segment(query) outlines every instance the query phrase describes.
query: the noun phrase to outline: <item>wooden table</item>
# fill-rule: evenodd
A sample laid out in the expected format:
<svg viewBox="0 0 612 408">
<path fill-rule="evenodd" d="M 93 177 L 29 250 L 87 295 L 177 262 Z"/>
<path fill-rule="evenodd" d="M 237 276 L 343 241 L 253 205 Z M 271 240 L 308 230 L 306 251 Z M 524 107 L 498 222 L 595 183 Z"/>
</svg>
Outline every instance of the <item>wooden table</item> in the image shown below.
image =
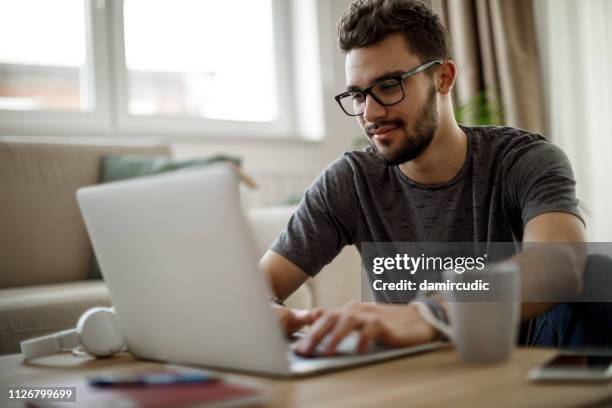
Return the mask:
<svg viewBox="0 0 612 408">
<path fill-rule="evenodd" d="M 612 401 L 612 383 L 579 384 L 575 383 L 536 384 L 526 381 L 526 374 L 531 367 L 545 361 L 553 355 L 555 351 L 539 349 L 518 349 L 508 363 L 488 366 L 476 366 L 461 364 L 454 349 L 445 349 L 424 354 L 301 379 L 275 379 L 231 373 L 223 373 L 226 379 L 260 387 L 267 396 L 271 407 L 408 407 L 480 407 L 565 407 L 607 405 Z M 126 353 L 109 360 L 94 360 L 65 353 L 38 359 L 36 364 L 23 364 L 20 354 L 0 357 L 0 386 L 26 386 L 70 382 L 94 373 L 138 370 L 158 367 L 162 364 L 135 360 Z M 0 406 L 10 406 L 4 401 L 0 401 Z"/>
</svg>

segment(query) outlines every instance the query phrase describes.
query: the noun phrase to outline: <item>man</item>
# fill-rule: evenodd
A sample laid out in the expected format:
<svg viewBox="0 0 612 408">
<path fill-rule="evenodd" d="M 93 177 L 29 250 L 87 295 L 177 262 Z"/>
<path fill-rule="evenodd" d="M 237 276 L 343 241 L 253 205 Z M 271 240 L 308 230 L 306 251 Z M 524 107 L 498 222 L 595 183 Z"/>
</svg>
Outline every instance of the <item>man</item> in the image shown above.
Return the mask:
<svg viewBox="0 0 612 408">
<path fill-rule="evenodd" d="M 354 244 L 359 248 L 363 242 L 584 242 L 585 230 L 577 208 L 571 166 L 562 151 L 539 135 L 524 130 L 505 127 L 459 127 L 454 118 L 451 94 L 458 70 L 452 60 L 447 35 L 437 16 L 421 3 L 409 0 L 361 0 L 353 4 L 339 24 L 339 45 L 346 54 L 347 91 L 335 97 L 344 113 L 356 117 L 367 138 L 370 147 L 362 152 L 348 152 L 327 168 L 309 188 L 286 229 L 260 261 L 260 266 L 267 276 L 276 297 L 284 299 L 335 257 L 344 245 Z M 354 330 L 360 334 L 359 350 L 364 351 L 370 341 L 378 341 L 391 346 L 407 346 L 430 341 L 438 335 L 435 329 L 423 320 L 416 304 L 398 305 L 353 302 L 339 309 L 323 311 L 301 311 L 276 307 L 284 328 L 289 333 L 311 323 L 311 331 L 299 342 L 297 351 L 310 355 L 325 336 L 329 336 L 326 352 L 332 354 L 341 339 Z M 522 267 L 522 289 L 536 298 L 548 299 L 547 294 L 571 297 L 580 292 L 585 259 L 581 251 L 569 247 L 554 255 L 555 262 L 534 268 L 533 255 L 527 252 L 513 257 Z M 521 316 L 526 319 L 536 316 L 553 306 L 552 302 L 524 302 Z"/>
</svg>

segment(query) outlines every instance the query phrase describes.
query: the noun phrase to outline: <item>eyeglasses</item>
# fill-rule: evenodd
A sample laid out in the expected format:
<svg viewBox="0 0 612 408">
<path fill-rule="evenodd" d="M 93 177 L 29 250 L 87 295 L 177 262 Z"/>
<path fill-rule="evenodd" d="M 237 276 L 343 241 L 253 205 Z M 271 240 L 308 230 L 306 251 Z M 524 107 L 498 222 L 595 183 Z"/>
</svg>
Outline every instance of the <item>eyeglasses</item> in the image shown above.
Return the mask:
<svg viewBox="0 0 612 408">
<path fill-rule="evenodd" d="M 383 106 L 390 106 L 398 103 L 404 100 L 405 96 L 403 85 L 403 81 L 408 78 L 426 70 L 435 64 L 442 64 L 442 60 L 434 60 L 421 65 L 410 71 L 393 76 L 379 79 L 363 90 L 350 91 L 344 92 L 336 96 L 335 99 L 346 114 L 350 116 L 358 116 L 363 114 L 365 110 L 367 95 L 371 95 L 376 102 Z"/>
</svg>

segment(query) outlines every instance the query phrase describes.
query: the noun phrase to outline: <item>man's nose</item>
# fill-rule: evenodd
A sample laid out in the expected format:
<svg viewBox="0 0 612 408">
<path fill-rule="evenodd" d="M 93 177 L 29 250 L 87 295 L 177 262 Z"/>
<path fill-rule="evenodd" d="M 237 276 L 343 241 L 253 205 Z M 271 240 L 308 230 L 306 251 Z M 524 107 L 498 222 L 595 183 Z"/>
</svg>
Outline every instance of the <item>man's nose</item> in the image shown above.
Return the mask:
<svg viewBox="0 0 612 408">
<path fill-rule="evenodd" d="M 367 122 L 374 123 L 384 117 L 387 113 L 387 109 L 373 98 L 372 95 L 367 95 L 365 103 L 365 106 L 363 115 L 363 119 Z"/>
</svg>

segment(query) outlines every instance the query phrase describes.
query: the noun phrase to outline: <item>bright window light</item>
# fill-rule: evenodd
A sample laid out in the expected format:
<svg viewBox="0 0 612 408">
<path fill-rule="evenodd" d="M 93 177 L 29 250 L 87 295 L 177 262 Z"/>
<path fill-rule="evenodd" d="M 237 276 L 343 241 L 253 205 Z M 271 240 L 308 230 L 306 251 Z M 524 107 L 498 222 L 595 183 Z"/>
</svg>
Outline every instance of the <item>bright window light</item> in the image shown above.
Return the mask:
<svg viewBox="0 0 612 408">
<path fill-rule="evenodd" d="M 0 0 L 0 109 L 17 110 L 54 110 L 83 111 L 91 109 L 86 82 L 85 13 L 83 0 Z"/>
<path fill-rule="evenodd" d="M 277 119 L 278 111 L 272 13 L 271 0 L 124 0 L 124 21 L 125 51 L 128 86 L 128 112 L 134 115 L 167 115 L 194 116 L 215 119 L 264 122 Z"/>
</svg>

